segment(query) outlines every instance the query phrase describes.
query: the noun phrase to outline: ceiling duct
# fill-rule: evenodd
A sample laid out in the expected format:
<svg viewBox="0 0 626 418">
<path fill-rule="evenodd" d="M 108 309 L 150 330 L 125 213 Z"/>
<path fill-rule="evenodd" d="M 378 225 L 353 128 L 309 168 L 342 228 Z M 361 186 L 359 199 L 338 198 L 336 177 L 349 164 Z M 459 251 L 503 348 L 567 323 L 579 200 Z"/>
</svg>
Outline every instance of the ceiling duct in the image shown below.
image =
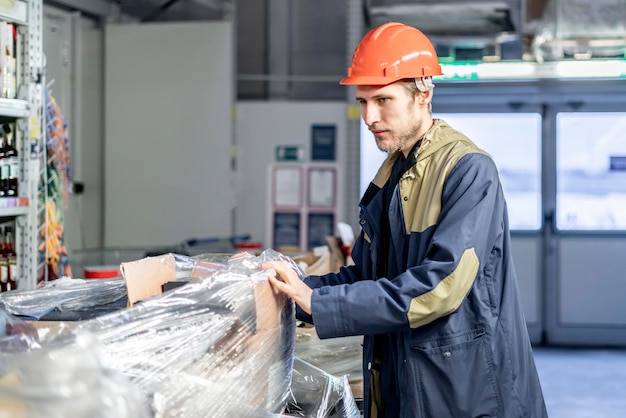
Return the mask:
<svg viewBox="0 0 626 418">
<path fill-rule="evenodd" d="M 423 31 L 433 42 L 440 56 L 448 56 L 454 60 L 477 59 L 496 54 L 500 51 L 499 39 L 505 34 L 508 43 L 514 42 L 517 52 L 513 58 L 521 58 L 521 0 L 507 0 L 470 2 L 463 0 L 449 1 L 371 0 L 367 4 L 367 14 L 372 27 L 391 21 L 401 22 L 415 27 Z"/>
<path fill-rule="evenodd" d="M 626 57 L 626 0 L 549 0 L 534 35 L 532 46 L 533 52 L 537 61 L 548 61 L 564 59 L 621 58 Z"/>
</svg>

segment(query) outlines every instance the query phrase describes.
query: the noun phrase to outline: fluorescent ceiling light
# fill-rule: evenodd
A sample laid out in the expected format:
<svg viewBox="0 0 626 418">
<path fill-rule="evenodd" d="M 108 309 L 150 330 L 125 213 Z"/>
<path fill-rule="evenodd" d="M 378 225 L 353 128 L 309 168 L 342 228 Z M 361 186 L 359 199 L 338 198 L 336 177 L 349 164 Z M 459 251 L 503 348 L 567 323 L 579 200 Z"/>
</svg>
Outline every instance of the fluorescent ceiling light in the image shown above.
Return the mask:
<svg viewBox="0 0 626 418">
<path fill-rule="evenodd" d="M 587 60 L 583 61 L 570 60 L 566 61 L 559 61 L 538 63 L 534 62 L 497 62 L 493 63 L 475 62 L 441 63 L 444 76 L 439 80 L 464 80 L 533 79 L 560 78 L 626 78 L 626 60 Z"/>
</svg>

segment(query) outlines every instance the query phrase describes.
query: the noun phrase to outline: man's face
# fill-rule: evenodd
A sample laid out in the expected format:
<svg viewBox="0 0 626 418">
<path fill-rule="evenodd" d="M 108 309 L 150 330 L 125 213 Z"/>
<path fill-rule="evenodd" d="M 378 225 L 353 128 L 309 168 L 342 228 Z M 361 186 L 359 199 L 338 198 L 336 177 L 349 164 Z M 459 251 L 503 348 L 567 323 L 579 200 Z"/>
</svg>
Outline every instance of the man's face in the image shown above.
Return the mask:
<svg viewBox="0 0 626 418">
<path fill-rule="evenodd" d="M 418 139 L 423 123 L 416 98 L 411 96 L 405 86 L 400 83 L 394 83 L 384 86 L 357 86 L 356 98 L 359 103 L 362 118 L 375 138 L 379 149 L 386 152 L 403 151 L 406 156 Z"/>
</svg>

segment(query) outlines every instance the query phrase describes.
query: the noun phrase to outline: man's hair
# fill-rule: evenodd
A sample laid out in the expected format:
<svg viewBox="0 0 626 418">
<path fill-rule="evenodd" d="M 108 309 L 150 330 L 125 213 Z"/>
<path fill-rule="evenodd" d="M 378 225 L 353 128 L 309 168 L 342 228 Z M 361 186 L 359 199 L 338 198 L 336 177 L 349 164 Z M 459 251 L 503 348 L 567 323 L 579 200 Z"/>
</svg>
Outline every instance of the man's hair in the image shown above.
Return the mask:
<svg viewBox="0 0 626 418">
<path fill-rule="evenodd" d="M 407 79 L 402 79 L 398 81 L 405 89 L 410 97 L 414 99 L 419 91 L 420 91 L 417 86 L 416 83 L 416 79 L 412 78 L 405 78 Z M 432 102 L 429 102 L 428 109 L 431 114 L 432 112 Z"/>
</svg>

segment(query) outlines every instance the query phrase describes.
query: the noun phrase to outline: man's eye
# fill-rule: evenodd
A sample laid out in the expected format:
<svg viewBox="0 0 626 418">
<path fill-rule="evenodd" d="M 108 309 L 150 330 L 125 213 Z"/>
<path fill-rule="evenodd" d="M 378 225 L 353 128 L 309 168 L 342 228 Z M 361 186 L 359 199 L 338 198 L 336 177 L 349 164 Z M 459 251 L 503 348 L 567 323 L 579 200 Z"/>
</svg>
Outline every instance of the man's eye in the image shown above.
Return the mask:
<svg viewBox="0 0 626 418">
<path fill-rule="evenodd" d="M 388 98 L 379 98 L 378 101 L 379 104 L 383 104 L 387 102 L 385 101 L 388 101 Z"/>
</svg>

